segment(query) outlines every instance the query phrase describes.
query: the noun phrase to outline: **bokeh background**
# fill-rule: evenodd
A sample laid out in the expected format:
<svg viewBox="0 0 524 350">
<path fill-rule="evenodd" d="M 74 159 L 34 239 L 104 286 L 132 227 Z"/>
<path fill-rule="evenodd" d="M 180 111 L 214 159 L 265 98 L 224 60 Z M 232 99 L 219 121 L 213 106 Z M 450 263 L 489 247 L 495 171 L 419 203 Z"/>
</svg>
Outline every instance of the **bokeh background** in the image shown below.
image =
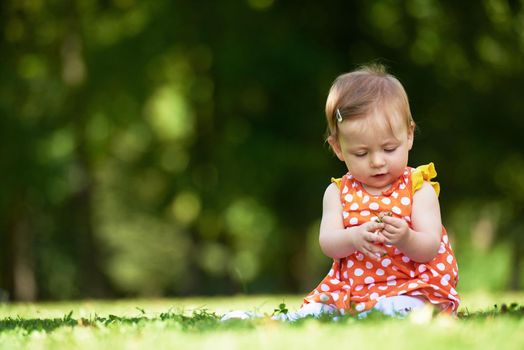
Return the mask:
<svg viewBox="0 0 524 350">
<path fill-rule="evenodd" d="M 524 237 L 524 0 L 455 1 L 451 0 L 302 1 L 268 0 L 174 1 L 164 0 L 4 0 L 0 2 L 0 282 L 3 300 L 57 300 L 64 299 L 309 292 L 326 272 L 332 262 L 319 251 L 318 234 L 322 195 L 332 176 L 344 175 L 344 166 L 331 153 L 324 142 L 324 102 L 333 78 L 366 62 L 381 62 L 402 81 L 410 97 L 413 115 L 419 127 L 409 164 L 414 166 L 434 161 L 440 176 L 442 219 L 452 238 L 461 273 L 459 291 L 522 289 Z"/>
</svg>

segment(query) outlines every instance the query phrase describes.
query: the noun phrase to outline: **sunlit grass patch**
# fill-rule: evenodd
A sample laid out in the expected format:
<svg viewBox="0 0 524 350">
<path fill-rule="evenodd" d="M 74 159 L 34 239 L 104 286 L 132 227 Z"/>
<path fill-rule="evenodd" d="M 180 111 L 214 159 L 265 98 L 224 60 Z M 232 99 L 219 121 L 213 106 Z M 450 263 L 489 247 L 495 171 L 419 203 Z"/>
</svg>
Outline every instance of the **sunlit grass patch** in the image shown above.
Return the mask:
<svg viewBox="0 0 524 350">
<path fill-rule="evenodd" d="M 0 305 L 0 348 L 4 349 L 73 349 L 166 348 L 260 349 L 267 348 L 285 349 L 302 348 L 358 347 L 372 348 L 385 346 L 406 349 L 462 349 L 467 348 L 484 349 L 524 349 L 524 311 L 523 294 L 492 295 L 490 300 L 485 294 L 463 296 L 464 303 L 457 318 L 434 314 L 431 309 L 423 310 L 404 319 L 397 319 L 373 313 L 363 320 L 349 315 L 340 317 L 335 321 L 326 315 L 316 319 L 310 317 L 293 323 L 271 320 L 271 314 L 296 310 L 301 302 L 301 296 L 245 296 L 222 298 L 202 298 L 84 302 Z M 223 313 L 238 309 L 248 310 L 264 315 L 260 319 L 219 321 Z"/>
</svg>

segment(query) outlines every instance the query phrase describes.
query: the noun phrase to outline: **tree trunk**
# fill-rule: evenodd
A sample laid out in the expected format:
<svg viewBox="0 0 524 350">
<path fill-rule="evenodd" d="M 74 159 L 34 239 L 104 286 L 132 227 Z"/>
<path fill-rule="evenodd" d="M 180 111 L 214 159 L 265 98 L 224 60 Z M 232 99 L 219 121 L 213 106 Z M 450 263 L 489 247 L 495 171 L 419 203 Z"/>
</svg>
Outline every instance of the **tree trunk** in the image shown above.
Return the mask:
<svg viewBox="0 0 524 350">
<path fill-rule="evenodd" d="M 4 284 L 7 289 L 0 297 L 0 299 L 10 299 L 16 301 L 32 301 L 36 300 L 38 292 L 34 267 L 34 253 L 33 249 L 34 241 L 33 232 L 28 218 L 29 216 L 21 198 L 11 206 L 11 213 L 6 231 L 6 237 L 5 246 L 3 250 L 4 254 L 3 261 L 3 272 Z"/>
</svg>

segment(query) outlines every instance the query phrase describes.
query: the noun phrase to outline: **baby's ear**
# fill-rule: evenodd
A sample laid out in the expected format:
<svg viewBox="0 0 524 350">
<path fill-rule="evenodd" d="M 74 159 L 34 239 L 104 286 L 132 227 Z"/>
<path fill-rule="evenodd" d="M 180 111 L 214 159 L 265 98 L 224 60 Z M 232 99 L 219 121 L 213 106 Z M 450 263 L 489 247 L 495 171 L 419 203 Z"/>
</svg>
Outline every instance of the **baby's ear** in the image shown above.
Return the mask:
<svg viewBox="0 0 524 350">
<path fill-rule="evenodd" d="M 415 124 L 413 123 L 412 122 L 408 130 L 408 149 L 411 150 L 413 145 L 414 139 L 414 134 Z"/>
<path fill-rule="evenodd" d="M 342 153 L 339 141 L 338 140 L 336 136 L 330 135 L 327 140 L 331 147 L 331 148 L 338 158 L 339 160 L 344 161 L 343 153 Z"/>
</svg>

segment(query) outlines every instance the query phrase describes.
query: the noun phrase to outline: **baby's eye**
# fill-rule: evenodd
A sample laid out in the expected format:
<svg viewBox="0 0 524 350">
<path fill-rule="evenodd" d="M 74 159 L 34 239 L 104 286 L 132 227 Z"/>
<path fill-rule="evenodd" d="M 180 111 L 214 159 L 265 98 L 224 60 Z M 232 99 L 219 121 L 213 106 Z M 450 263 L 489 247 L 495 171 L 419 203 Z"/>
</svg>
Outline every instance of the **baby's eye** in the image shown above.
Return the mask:
<svg viewBox="0 0 524 350">
<path fill-rule="evenodd" d="M 354 155 L 357 157 L 363 157 L 368 153 L 364 152 L 360 152 L 362 153 L 355 153 Z"/>
<path fill-rule="evenodd" d="M 393 152 L 398 148 L 396 147 L 390 147 L 392 148 L 387 148 L 386 147 L 385 152 L 389 153 Z"/>
</svg>

